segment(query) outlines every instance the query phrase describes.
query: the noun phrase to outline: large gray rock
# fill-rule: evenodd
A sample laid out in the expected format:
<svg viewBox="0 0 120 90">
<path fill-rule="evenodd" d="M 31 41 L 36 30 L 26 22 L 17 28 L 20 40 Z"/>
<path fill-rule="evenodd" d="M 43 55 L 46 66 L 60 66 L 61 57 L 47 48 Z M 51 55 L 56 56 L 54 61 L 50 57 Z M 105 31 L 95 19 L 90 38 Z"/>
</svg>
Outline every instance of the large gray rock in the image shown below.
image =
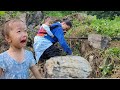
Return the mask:
<svg viewBox="0 0 120 90">
<path fill-rule="evenodd" d="M 42 19 L 43 19 L 44 16 L 42 12 L 40 11 L 34 11 L 30 13 L 27 13 L 26 16 L 26 22 L 27 26 L 32 25 L 34 27 L 40 24 Z"/>
<path fill-rule="evenodd" d="M 71 56 L 67 55 L 69 56 L 63 56 L 53 57 L 46 61 L 45 65 L 44 66 L 45 72 L 46 70 L 45 74 L 45 78 L 87 78 L 90 74 L 92 71 L 91 67 L 88 61 L 82 57 L 78 56 Z"/>
<path fill-rule="evenodd" d="M 88 36 L 88 40 L 91 46 L 95 47 L 93 48 L 102 49 L 106 49 L 109 45 L 109 41 L 110 43 L 111 39 L 110 37 L 103 36 L 99 34 L 89 34 Z"/>
</svg>

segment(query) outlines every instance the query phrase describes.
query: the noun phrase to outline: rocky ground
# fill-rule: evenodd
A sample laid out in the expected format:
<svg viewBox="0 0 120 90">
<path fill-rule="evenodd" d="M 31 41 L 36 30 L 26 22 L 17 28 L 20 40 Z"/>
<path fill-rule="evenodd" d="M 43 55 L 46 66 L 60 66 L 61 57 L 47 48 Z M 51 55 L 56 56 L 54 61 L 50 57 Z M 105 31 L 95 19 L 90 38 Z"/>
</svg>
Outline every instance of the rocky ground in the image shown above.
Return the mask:
<svg viewBox="0 0 120 90">
<path fill-rule="evenodd" d="M 101 72 L 99 68 L 99 67 L 103 62 L 103 57 L 101 57 L 101 54 L 100 54 L 98 49 L 96 49 L 92 48 L 87 45 L 86 44 L 86 49 L 84 53 L 82 54 L 82 58 L 83 56 L 87 61 L 88 59 L 88 61 L 90 64 L 92 68 L 92 72 L 91 73 L 88 77 L 89 78 L 101 78 L 102 77 Z M 114 71 L 114 73 L 110 76 L 105 78 L 120 78 L 120 68 L 117 69 L 113 69 Z M 44 66 L 46 62 L 42 62 L 44 63 L 39 63 L 38 66 L 39 70 L 44 78 L 45 76 L 45 71 Z M 111 41 L 110 43 L 110 47 L 120 47 L 120 41 Z M 36 79 L 35 78 L 32 74 L 32 72 L 30 78 L 32 79 Z M 120 65 L 119 62 L 118 65 Z"/>
</svg>

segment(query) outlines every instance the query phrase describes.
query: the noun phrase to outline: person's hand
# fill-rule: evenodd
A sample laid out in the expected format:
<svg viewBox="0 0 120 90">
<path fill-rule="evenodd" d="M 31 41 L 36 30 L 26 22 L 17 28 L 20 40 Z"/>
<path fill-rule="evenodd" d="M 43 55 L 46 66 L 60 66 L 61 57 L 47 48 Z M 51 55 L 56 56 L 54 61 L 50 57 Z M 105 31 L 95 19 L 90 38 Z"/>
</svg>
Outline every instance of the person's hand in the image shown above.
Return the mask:
<svg viewBox="0 0 120 90">
<path fill-rule="evenodd" d="M 73 56 L 73 52 L 72 54 L 66 55 L 69 56 Z"/>
</svg>

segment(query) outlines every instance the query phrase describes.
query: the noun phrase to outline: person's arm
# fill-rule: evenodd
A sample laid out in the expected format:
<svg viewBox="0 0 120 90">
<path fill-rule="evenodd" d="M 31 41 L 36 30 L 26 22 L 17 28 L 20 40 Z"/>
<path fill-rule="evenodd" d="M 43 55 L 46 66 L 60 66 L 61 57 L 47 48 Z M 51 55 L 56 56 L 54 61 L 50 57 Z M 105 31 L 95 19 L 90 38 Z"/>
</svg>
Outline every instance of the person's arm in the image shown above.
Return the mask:
<svg viewBox="0 0 120 90">
<path fill-rule="evenodd" d="M 68 55 L 72 55 L 72 51 L 68 44 L 67 43 L 64 37 L 64 33 L 62 29 L 63 28 L 58 28 L 55 33 L 55 35 L 57 38 L 61 46 Z"/>
<path fill-rule="evenodd" d="M 0 77 L 1 77 L 3 73 L 3 69 L 1 67 L 0 69 Z"/>
<path fill-rule="evenodd" d="M 41 79 L 42 78 L 40 73 L 36 65 L 36 60 L 35 60 L 32 52 L 30 52 L 29 55 L 30 63 L 30 67 L 29 65 L 31 72 L 32 70 L 32 72 L 36 79 Z"/>
<path fill-rule="evenodd" d="M 4 61 L 3 62 L 4 58 L 3 55 L 0 55 L 0 77 L 3 75 L 4 71 L 5 69 L 6 71 L 6 67 Z"/>
<path fill-rule="evenodd" d="M 52 32 L 51 31 L 49 26 L 43 25 L 43 28 L 46 30 L 47 34 L 53 38 L 54 36 Z"/>
<path fill-rule="evenodd" d="M 31 67 L 30 68 L 30 69 L 32 72 L 36 79 L 42 79 L 42 77 L 36 65 L 35 65 Z"/>
</svg>

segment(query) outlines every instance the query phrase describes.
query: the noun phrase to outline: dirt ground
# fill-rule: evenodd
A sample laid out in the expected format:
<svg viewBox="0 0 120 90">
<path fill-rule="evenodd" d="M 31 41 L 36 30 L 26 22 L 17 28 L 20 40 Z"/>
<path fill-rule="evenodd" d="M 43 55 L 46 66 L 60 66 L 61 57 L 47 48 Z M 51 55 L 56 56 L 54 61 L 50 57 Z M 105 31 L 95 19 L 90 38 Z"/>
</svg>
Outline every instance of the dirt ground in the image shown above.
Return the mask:
<svg viewBox="0 0 120 90">
<path fill-rule="evenodd" d="M 83 45 L 80 47 L 84 47 L 80 49 L 80 53 L 83 53 L 80 55 L 87 59 L 90 63 L 93 69 L 93 72 L 91 74 L 88 78 L 101 78 L 102 74 L 101 76 L 101 72 L 99 68 L 99 67 L 102 63 L 103 62 L 103 58 L 99 52 L 99 50 L 91 47 L 87 44 L 89 43 L 85 41 L 84 42 L 83 41 L 81 45 Z M 113 74 L 110 76 L 105 78 L 120 78 L 120 69 L 116 69 L 115 71 L 114 69 L 114 74 Z M 110 48 L 115 47 L 119 47 L 120 49 L 120 41 L 111 41 L 110 44 L 109 48 L 110 46 Z M 40 72 L 43 77 L 46 75 L 44 75 L 44 71 L 43 67 L 45 62 L 44 63 L 38 64 L 38 67 Z M 35 78 L 31 73 L 30 79 L 35 79 Z M 90 61 L 89 57 L 90 59 L 91 56 L 93 56 L 93 60 L 91 61 Z"/>
<path fill-rule="evenodd" d="M 120 41 L 111 41 L 110 46 L 111 47 L 116 47 L 120 48 Z"/>
<path fill-rule="evenodd" d="M 100 53 L 101 52 L 97 49 L 91 47 L 85 42 L 84 44 L 83 42 L 84 49 L 83 47 L 83 51 L 81 50 L 83 52 L 82 56 L 87 59 L 90 63 L 93 69 L 93 71 L 89 78 L 101 78 L 102 77 L 100 69 L 99 70 L 100 65 L 102 65 L 104 61 L 103 62 L 104 59 Z M 120 78 L 120 68 L 116 69 L 113 69 L 113 71 L 112 75 L 105 77 L 108 78 Z M 120 48 L 120 41 L 111 41 L 109 47 L 109 48 L 116 47 Z M 115 66 L 120 66 L 120 60 L 116 60 L 118 59 L 114 60 L 116 62 L 118 62 L 113 65 Z M 90 60 L 90 57 L 92 57 L 92 60 Z M 111 59 L 110 59 L 111 61 L 113 60 Z M 84 50 L 85 48 L 85 52 Z"/>
</svg>

